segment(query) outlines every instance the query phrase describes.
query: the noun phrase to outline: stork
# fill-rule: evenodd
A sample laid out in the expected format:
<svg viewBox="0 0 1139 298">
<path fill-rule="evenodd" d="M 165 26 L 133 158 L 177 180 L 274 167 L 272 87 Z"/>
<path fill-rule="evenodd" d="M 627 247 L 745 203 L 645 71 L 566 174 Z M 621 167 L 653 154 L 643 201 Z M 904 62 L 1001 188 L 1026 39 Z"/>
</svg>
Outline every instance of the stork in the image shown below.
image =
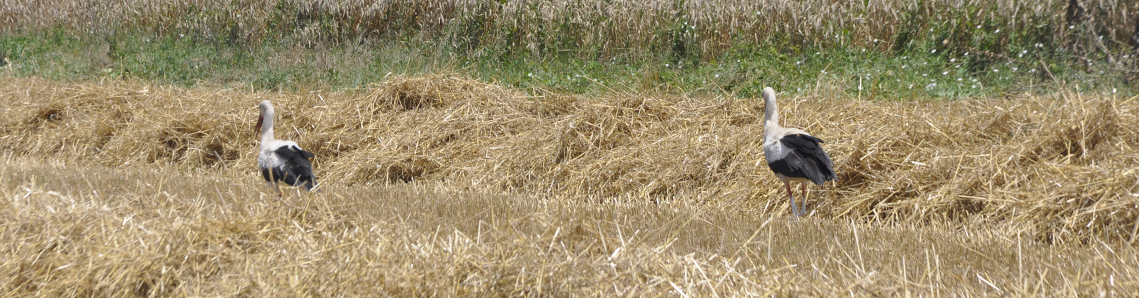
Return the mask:
<svg viewBox="0 0 1139 298">
<path fill-rule="evenodd" d="M 261 143 L 257 163 L 263 177 L 272 188 L 277 182 L 282 181 L 292 186 L 302 186 L 311 191 L 316 183 L 312 170 L 312 166 L 309 159 L 314 158 L 313 154 L 302 149 L 296 142 L 285 140 L 274 140 L 273 129 L 275 110 L 269 99 L 259 103 L 260 115 L 255 129 L 261 132 Z M 281 196 L 281 191 L 278 187 L 278 195 Z"/>
<path fill-rule="evenodd" d="M 790 203 L 793 213 L 797 216 L 807 215 L 806 208 L 806 183 L 821 185 L 828 181 L 832 181 L 836 179 L 833 162 L 819 144 L 824 142 L 802 130 L 793 128 L 784 128 L 779 125 L 779 118 L 775 95 L 775 91 L 769 87 L 765 87 L 762 93 L 765 103 L 764 142 L 763 146 L 765 158 L 769 167 L 784 184 L 790 199 Z M 799 182 L 802 190 L 802 209 L 797 206 L 791 188 L 790 182 Z"/>
</svg>

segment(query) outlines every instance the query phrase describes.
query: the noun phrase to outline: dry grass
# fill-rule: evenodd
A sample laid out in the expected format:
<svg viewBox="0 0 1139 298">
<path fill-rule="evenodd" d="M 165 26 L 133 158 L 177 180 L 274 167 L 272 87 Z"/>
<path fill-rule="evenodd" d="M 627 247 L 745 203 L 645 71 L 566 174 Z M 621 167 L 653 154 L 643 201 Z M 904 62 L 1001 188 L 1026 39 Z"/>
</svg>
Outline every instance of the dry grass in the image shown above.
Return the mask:
<svg viewBox="0 0 1139 298">
<path fill-rule="evenodd" d="M 783 213 L 787 200 L 761 159 L 761 102 L 749 100 L 618 94 L 589 98 L 553 94 L 531 97 L 510 89 L 446 75 L 426 77 L 399 77 L 357 92 L 249 93 L 236 90 L 185 90 L 129 83 L 58 83 L 36 79 L 10 79 L 0 90 L 0 100 L 5 108 L 0 148 L 19 156 L 69 156 L 107 166 L 172 164 L 180 168 L 253 168 L 256 140 L 251 125 L 256 116 L 252 104 L 270 98 L 280 107 L 278 137 L 295 140 L 318 156 L 315 163 L 319 180 L 326 185 L 380 185 L 413 181 L 437 181 L 459 189 L 495 193 L 512 193 L 595 202 L 621 198 L 649 201 L 749 202 L 749 212 L 757 214 Z M 824 139 L 837 167 L 839 182 L 817 191 L 810 203 L 821 217 L 904 222 L 948 221 L 963 226 L 987 225 L 1026 231 L 1037 241 L 1087 241 L 1091 236 L 1134 243 L 1139 208 L 1139 156 L 1134 152 L 1139 139 L 1136 100 L 1067 93 L 1050 98 L 1028 96 L 1004 100 L 937 102 L 873 102 L 823 97 L 782 99 L 785 125 L 801 127 Z"/>
<path fill-rule="evenodd" d="M 1139 288 L 1134 244 L 1139 208 L 1138 102 L 1133 98 L 1061 93 L 1051 97 L 1027 96 L 1001 100 L 938 102 L 873 102 L 823 96 L 781 99 L 784 125 L 801 127 L 822 138 L 836 163 L 839 182 L 813 192 L 809 220 L 789 221 L 785 194 L 761 160 L 761 102 L 752 100 L 621 94 L 587 98 L 554 94 L 532 97 L 511 89 L 447 75 L 396 78 L 356 92 L 277 93 L 171 88 L 129 82 L 73 83 L 6 77 L 0 88 L 0 149 L 8 154 L 1 174 L 4 254 L 0 287 L 20 295 L 151 294 L 225 295 L 389 294 L 393 295 L 530 294 L 649 295 L 662 292 L 723 296 L 782 294 L 814 295 L 927 293 L 1131 295 Z M 277 137 L 295 140 L 318 156 L 314 161 L 324 194 L 273 199 L 254 172 L 256 102 L 270 98 L 279 107 Z"/>
<path fill-rule="evenodd" d="M 1041 244 L 1012 233 L 983 227 L 956 229 L 939 223 L 890 225 L 852 223 L 815 216 L 801 220 L 751 212 L 743 202 L 698 203 L 687 200 L 658 204 L 641 200 L 593 203 L 561 199 L 464 191 L 440 182 L 412 183 L 376 187 L 332 185 L 317 195 L 291 194 L 280 200 L 244 169 L 196 170 L 149 166 L 106 167 L 66 160 L 8 156 L 0 173 L 0 242 L 0 273 L 0 293 L 6 296 L 225 296 L 256 297 L 311 296 L 691 296 L 974 296 L 979 295 L 1124 297 L 1139 294 L 1139 253 L 1133 248 L 1096 241 L 1087 245 Z"/>
</svg>

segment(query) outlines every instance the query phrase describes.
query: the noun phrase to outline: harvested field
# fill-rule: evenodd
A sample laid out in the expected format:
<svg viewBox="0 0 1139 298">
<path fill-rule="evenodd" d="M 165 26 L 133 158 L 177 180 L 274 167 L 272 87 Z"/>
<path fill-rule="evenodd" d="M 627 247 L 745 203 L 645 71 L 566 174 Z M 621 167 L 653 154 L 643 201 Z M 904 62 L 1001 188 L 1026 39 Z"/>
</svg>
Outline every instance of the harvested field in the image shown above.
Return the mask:
<svg viewBox="0 0 1139 298">
<path fill-rule="evenodd" d="M 0 173 L 0 213 L 9 220 L 0 229 L 4 255 L 18 256 L 1 262 L 0 290 L 23 295 L 305 295 L 386 293 L 392 295 L 539 294 L 638 295 L 701 293 L 705 296 L 883 294 L 902 293 L 1127 295 L 1139 289 L 1134 243 L 1139 212 L 1139 124 L 1136 99 L 1077 93 L 989 100 L 894 102 L 828 97 L 781 98 L 783 125 L 803 128 L 824 140 L 836 164 L 839 182 L 812 191 L 809 219 L 790 221 L 785 193 L 762 161 L 762 101 L 749 99 L 676 97 L 671 95 L 617 94 L 594 97 L 526 93 L 450 75 L 396 77 L 366 89 L 343 92 L 266 93 L 243 90 L 182 89 L 127 82 L 73 83 L 6 77 L 0 87 L 0 146 L 6 162 Z M 295 140 L 317 156 L 314 162 L 323 193 L 272 198 L 254 170 L 256 102 L 273 99 L 278 111 L 277 138 Z"/>
<path fill-rule="evenodd" d="M 318 157 L 314 162 L 320 182 L 327 186 L 381 185 L 413 181 L 445 183 L 458 189 L 600 202 L 613 199 L 654 201 L 747 202 L 749 214 L 786 213 L 786 197 L 762 160 L 762 102 L 757 100 L 617 94 L 594 98 L 552 94 L 536 96 L 455 76 L 397 77 L 366 89 L 343 93 L 311 92 L 296 94 L 163 88 L 141 84 L 72 84 L 33 79 L 10 79 L 0 90 L 0 102 L 6 107 L 0 148 L 17 156 L 64 157 L 106 166 L 150 164 L 171 165 L 184 169 L 220 168 L 254 175 L 256 102 L 272 99 L 279 109 L 278 138 L 295 140 Z M 1139 213 L 1139 121 L 1136 100 L 1088 94 L 1058 94 L 1053 97 L 1027 96 L 1001 100 L 934 102 L 872 102 L 830 97 L 781 98 L 785 126 L 801 127 L 824 140 L 837 168 L 838 182 L 815 190 L 809 203 L 818 217 L 897 222 L 949 221 L 965 226 L 992 225 L 1029 232 L 1037 241 L 1085 241 L 1092 237 L 1133 242 Z"/>
<path fill-rule="evenodd" d="M 6 159 L 0 174 L 0 254 L 0 292 L 7 296 L 241 296 L 264 297 L 313 296 L 706 296 L 867 296 L 936 295 L 1091 296 L 1124 297 L 1139 294 L 1139 252 L 1135 248 L 1097 241 L 1088 245 L 1042 244 L 1006 232 L 981 227 L 962 230 L 938 223 L 910 223 L 893 226 L 847 222 L 815 216 L 798 221 L 775 214 L 750 214 L 743 203 L 698 203 L 690 200 L 659 204 L 641 200 L 597 203 L 462 191 L 440 183 L 402 183 L 383 186 L 332 186 L 317 195 L 288 195 L 280 200 L 244 171 L 212 170 L 187 171 L 169 167 L 107 167 L 22 157 Z"/>
</svg>

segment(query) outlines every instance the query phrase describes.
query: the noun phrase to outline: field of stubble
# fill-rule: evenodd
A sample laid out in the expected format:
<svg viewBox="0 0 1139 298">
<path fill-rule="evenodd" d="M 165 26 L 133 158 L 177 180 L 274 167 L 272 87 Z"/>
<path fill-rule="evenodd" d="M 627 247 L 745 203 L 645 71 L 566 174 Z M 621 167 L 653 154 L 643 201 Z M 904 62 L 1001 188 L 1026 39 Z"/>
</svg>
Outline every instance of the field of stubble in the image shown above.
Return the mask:
<svg viewBox="0 0 1139 298">
<path fill-rule="evenodd" d="M 129 82 L 73 83 L 6 77 L 0 86 L 2 167 L 0 177 L 0 291 L 11 296 L 661 296 L 971 296 L 975 295 L 1127 297 L 1139 294 L 1139 252 L 1133 249 L 1139 208 L 1136 100 L 1105 95 L 1070 93 L 982 101 L 916 102 L 862 101 L 821 95 L 781 99 L 784 125 L 803 128 L 822 138 L 836 163 L 839 181 L 812 191 L 809 217 L 791 218 L 782 186 L 761 163 L 762 103 L 753 99 L 695 98 L 646 94 L 617 94 L 593 97 L 554 94 L 532 95 L 458 76 L 396 77 L 365 89 L 341 92 L 266 93 L 246 90 L 182 89 Z M 318 156 L 314 162 L 323 193 L 303 194 L 293 190 L 280 199 L 255 174 L 255 103 L 271 98 L 278 106 L 278 138 L 295 140 Z"/>
</svg>

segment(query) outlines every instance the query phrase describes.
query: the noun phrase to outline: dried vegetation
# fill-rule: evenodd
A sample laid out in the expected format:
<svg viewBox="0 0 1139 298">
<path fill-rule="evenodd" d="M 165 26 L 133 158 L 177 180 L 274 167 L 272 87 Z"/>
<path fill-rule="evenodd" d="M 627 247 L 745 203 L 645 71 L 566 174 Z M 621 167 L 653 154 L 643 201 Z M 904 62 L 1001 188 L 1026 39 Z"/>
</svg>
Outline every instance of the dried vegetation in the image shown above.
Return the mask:
<svg viewBox="0 0 1139 298">
<path fill-rule="evenodd" d="M 1136 100 L 1077 94 L 978 101 L 873 102 L 823 96 L 781 99 L 785 125 L 802 127 L 823 138 L 838 167 L 839 181 L 813 192 L 810 217 L 799 221 L 786 216 L 786 197 L 761 160 L 761 103 L 755 100 L 619 94 L 591 98 L 553 94 L 535 96 L 455 76 L 396 77 L 368 88 L 345 92 L 280 93 L 172 88 L 127 82 L 73 83 L 7 77 L 0 87 L 0 145 L 6 163 L 0 169 L 0 231 L 0 292 L 23 296 L 420 296 L 497 295 L 679 296 L 996 295 L 1136 295 L 1139 263 L 1134 243 L 1137 196 Z M 278 106 L 278 137 L 296 140 L 318 156 L 314 162 L 324 192 L 307 196 L 295 191 L 278 200 L 254 172 L 256 102 L 271 98 Z"/>
<path fill-rule="evenodd" d="M 35 79 L 9 79 L 0 91 L 5 110 L 0 148 L 17 156 L 66 157 L 111 167 L 146 164 L 171 165 L 181 168 L 221 168 L 248 172 L 252 181 L 256 138 L 251 128 L 257 101 L 271 99 L 279 106 L 278 137 L 295 140 L 315 154 L 318 179 L 327 186 L 382 185 L 414 181 L 443 183 L 461 190 L 516 194 L 595 202 L 626 199 L 643 201 L 746 202 L 750 214 L 782 213 L 787 208 L 785 194 L 764 164 L 760 147 L 762 103 L 755 100 L 619 94 L 597 97 L 583 97 L 554 94 L 531 96 L 514 90 L 449 75 L 397 77 L 365 89 L 348 92 L 275 93 L 164 88 L 130 83 L 59 83 Z M 989 226 L 1031 233 L 1034 240 L 1049 243 L 1104 239 L 1133 243 L 1139 218 L 1139 138 L 1136 100 L 1091 94 L 1059 93 L 1052 97 L 1023 96 L 998 100 L 875 102 L 829 97 L 782 98 L 784 125 L 803 128 L 823 139 L 836 164 L 839 181 L 814 191 L 809 204 L 817 217 L 895 222 L 949 222 L 959 226 Z"/>
<path fill-rule="evenodd" d="M 637 200 L 590 203 L 557 198 L 465 191 L 450 186 L 448 182 L 402 183 L 384 186 L 330 186 L 314 196 L 291 193 L 280 200 L 248 171 L 239 169 L 191 170 L 151 165 L 107 167 L 62 158 L 8 157 L 0 171 L 0 260 L 0 292 L 7 296 L 111 296 L 118 297 L 205 296 L 272 297 L 309 296 L 425 297 L 430 296 L 697 296 L 720 297 L 759 296 L 1049 296 L 1133 296 L 1139 293 L 1139 254 L 1134 247 L 1094 241 L 1086 245 L 1036 243 L 1013 233 L 982 227 L 961 229 L 942 223 L 905 223 L 897 225 L 846 222 L 817 216 L 801 220 L 750 211 L 746 202 L 703 203 L 686 200 L 659 203 Z"/>
</svg>

